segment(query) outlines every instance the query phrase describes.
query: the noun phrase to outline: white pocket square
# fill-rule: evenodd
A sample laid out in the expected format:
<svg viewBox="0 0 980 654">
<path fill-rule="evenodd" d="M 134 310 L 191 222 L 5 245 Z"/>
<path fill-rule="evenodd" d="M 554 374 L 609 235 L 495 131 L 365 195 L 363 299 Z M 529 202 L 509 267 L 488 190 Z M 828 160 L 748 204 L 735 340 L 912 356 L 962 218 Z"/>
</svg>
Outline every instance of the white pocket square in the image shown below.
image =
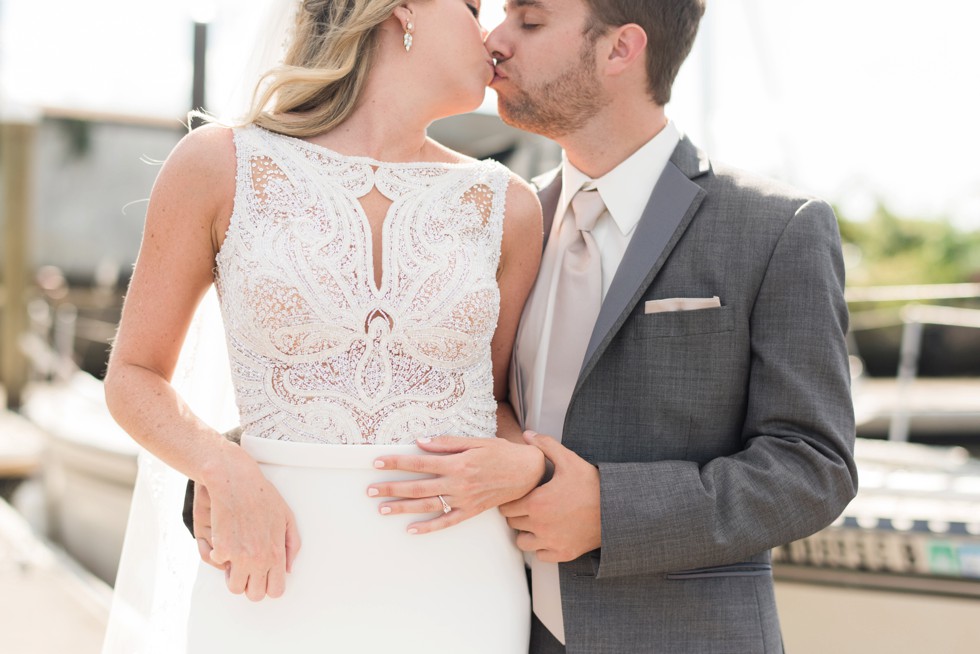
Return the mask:
<svg viewBox="0 0 980 654">
<path fill-rule="evenodd" d="M 645 302 L 645 314 L 685 311 L 713 308 L 717 308 L 721 306 L 720 300 L 718 296 L 708 298 L 673 298 L 657 300 L 653 300 Z"/>
</svg>

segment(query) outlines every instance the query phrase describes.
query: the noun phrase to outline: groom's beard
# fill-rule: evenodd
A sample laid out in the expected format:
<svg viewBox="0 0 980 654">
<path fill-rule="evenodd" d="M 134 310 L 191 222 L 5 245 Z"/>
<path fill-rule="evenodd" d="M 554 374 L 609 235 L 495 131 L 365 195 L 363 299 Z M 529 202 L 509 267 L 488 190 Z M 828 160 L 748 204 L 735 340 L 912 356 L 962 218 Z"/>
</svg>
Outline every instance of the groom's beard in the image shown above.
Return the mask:
<svg viewBox="0 0 980 654">
<path fill-rule="evenodd" d="M 580 53 L 579 63 L 555 78 L 529 90 L 517 88 L 508 96 L 498 93 L 498 110 L 504 122 L 516 127 L 554 139 L 581 129 L 608 101 L 604 98 L 601 85 L 595 71 L 595 42 L 585 42 Z"/>
</svg>

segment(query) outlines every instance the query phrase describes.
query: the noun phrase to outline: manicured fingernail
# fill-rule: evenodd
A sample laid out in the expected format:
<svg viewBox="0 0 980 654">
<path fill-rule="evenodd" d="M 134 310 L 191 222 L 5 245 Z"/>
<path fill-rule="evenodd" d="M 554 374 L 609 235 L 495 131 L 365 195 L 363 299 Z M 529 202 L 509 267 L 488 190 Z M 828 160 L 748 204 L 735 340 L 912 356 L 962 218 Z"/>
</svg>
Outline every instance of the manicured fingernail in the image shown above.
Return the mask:
<svg viewBox="0 0 980 654">
<path fill-rule="evenodd" d="M 368 496 L 370 497 L 374 497 L 378 495 L 379 495 L 379 491 L 375 488 L 369 488 L 367 492 Z"/>
<path fill-rule="evenodd" d="M 390 507 L 385 506 L 380 508 L 380 512 L 382 515 L 386 515 L 390 514 L 392 510 L 391 509 Z"/>
<path fill-rule="evenodd" d="M 382 469 L 386 466 L 385 465 L 384 461 L 380 460 L 375 460 L 373 466 L 378 469 Z"/>
<path fill-rule="evenodd" d="M 418 533 L 418 529 L 414 528 L 410 528 L 409 530 L 408 528 L 408 534 L 413 535 L 419 534 Z"/>
<path fill-rule="evenodd" d="M 421 437 L 417 438 L 417 443 L 421 443 L 426 444 L 431 442 L 433 438 L 429 437 Z"/>
</svg>

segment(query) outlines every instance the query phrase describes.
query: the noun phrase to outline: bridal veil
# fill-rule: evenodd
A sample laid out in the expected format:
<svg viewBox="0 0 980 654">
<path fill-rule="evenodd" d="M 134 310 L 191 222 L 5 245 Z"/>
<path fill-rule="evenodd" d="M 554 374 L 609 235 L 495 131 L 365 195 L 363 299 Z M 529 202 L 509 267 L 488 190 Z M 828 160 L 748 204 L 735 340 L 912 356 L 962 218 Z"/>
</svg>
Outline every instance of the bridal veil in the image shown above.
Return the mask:
<svg viewBox="0 0 980 654">
<path fill-rule="evenodd" d="M 190 596 L 198 565 L 197 545 L 182 523 L 181 514 L 186 478 L 145 450 L 138 456 L 138 471 L 125 538 L 115 584 L 112 607 L 102 652 L 106 654 L 180 654 L 184 651 Z M 174 387 L 196 415 L 209 425 L 222 432 L 236 426 L 239 420 L 235 402 L 221 315 L 216 292 L 213 285 L 199 306 L 182 348 L 173 382 Z M 285 42 L 292 27 L 299 0 L 270 0 L 266 20 L 258 25 L 258 36 L 247 43 L 252 55 L 243 54 L 243 79 L 222 117 L 235 124 L 249 105 L 257 83 L 265 72 L 281 61 Z M 228 5 L 232 12 L 238 5 Z"/>
</svg>

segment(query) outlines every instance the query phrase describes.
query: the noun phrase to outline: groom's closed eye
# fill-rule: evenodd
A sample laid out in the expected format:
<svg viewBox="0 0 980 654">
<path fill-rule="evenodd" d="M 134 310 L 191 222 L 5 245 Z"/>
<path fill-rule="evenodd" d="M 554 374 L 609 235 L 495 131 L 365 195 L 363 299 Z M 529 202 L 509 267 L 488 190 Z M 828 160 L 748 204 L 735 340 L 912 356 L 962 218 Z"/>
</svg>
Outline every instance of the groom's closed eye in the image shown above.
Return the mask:
<svg viewBox="0 0 980 654">
<path fill-rule="evenodd" d="M 521 10 L 519 16 L 522 22 L 521 25 L 522 29 L 538 27 L 541 19 L 540 13 L 548 13 L 547 7 L 539 0 L 513 0 L 505 5 L 504 12 L 508 15 L 516 9 Z"/>
</svg>

